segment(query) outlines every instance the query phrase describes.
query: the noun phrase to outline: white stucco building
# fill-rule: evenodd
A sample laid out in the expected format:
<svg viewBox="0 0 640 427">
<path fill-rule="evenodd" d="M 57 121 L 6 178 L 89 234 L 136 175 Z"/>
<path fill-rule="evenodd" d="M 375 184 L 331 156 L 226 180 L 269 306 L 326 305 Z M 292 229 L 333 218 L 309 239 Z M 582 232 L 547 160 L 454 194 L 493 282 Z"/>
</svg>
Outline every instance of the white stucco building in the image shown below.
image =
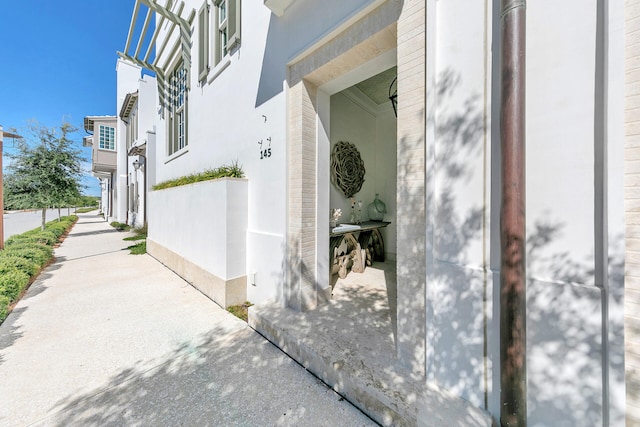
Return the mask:
<svg viewBox="0 0 640 427">
<path fill-rule="evenodd" d="M 117 120 L 115 116 L 85 116 L 83 125 L 84 129 L 89 135 L 83 138 L 83 146 L 92 148 L 92 158 L 91 171 L 93 176 L 97 178 L 100 183 L 101 189 L 100 211 L 107 218 L 114 216 L 114 205 L 115 197 L 114 190 L 117 180 L 116 122 Z"/>
<path fill-rule="evenodd" d="M 153 176 L 149 177 L 149 169 L 147 163 L 155 162 L 154 154 L 155 146 L 155 125 L 157 98 L 157 85 L 154 77 L 147 75 L 143 75 L 140 67 L 121 59 L 117 65 L 117 98 L 119 143 L 118 148 L 119 157 L 118 162 L 119 190 L 127 196 L 122 198 L 118 211 L 122 221 L 136 228 L 140 228 L 146 225 L 146 204 L 148 189 L 153 181 Z"/>
<path fill-rule="evenodd" d="M 267 0 L 259 3 L 236 0 L 137 0 L 131 28 L 147 28 L 142 36 L 132 30 L 118 64 L 118 133 L 124 135 L 137 100 L 140 109 L 145 92 L 147 122 L 138 124 L 137 139 L 119 138 L 118 157 L 119 195 L 144 180 L 126 153 L 145 156 L 146 186 L 238 161 L 246 178 L 217 180 L 150 192 L 147 199 L 148 252 L 224 307 L 251 301 L 250 324 L 382 424 L 435 424 L 452 408 L 452 425 L 483 425 L 500 419 L 500 337 L 501 73 L 500 2 L 416 0 Z M 636 223 L 635 127 L 638 58 L 636 37 L 639 7 L 623 0 L 543 0 L 526 4 L 526 156 L 527 414 L 530 425 L 620 425 L 640 422 L 640 404 L 630 388 L 639 386 L 634 364 L 638 292 L 624 288 L 635 283 L 633 232 Z M 331 151 L 340 140 L 355 145 L 366 169 L 363 185 L 354 198 L 368 205 L 378 193 L 387 206 L 383 231 L 386 261 L 368 268 L 382 290 L 349 275 L 356 287 L 332 293 L 329 211 L 340 207 L 348 219 L 351 202 L 332 182 Z M 138 202 L 117 204 L 117 216 L 140 214 Z M 388 95 L 397 76 L 397 117 Z M 141 67 L 156 75 L 140 80 Z"/>
<path fill-rule="evenodd" d="M 146 223 L 145 207 L 148 182 L 147 161 L 147 146 L 154 146 L 157 97 L 157 86 L 154 77 L 142 74 L 142 69 L 138 66 L 120 59 L 117 64 L 117 116 L 87 116 L 84 120 L 84 129 L 90 135 L 83 138 L 83 146 L 92 146 L 92 173 L 101 183 L 101 212 L 107 221 L 125 223 L 136 228 L 143 227 Z M 156 161 L 152 156 L 151 161 Z"/>
</svg>

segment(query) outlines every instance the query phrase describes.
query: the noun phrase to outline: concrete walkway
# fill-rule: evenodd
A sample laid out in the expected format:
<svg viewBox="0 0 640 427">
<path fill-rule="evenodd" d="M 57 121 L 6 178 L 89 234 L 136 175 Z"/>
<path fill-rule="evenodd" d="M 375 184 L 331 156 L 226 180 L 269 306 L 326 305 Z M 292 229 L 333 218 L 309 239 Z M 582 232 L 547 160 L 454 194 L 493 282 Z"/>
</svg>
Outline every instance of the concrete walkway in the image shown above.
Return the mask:
<svg viewBox="0 0 640 427">
<path fill-rule="evenodd" d="M 121 240 L 128 234 L 117 232 L 94 213 L 82 215 L 70 235 L 55 252 L 57 261 L 44 271 L 0 328 L 0 426 L 47 425 L 85 425 L 300 426 L 369 426 L 373 422 L 238 319 L 225 311 L 149 256 L 135 256 L 122 249 L 133 243 Z"/>
</svg>

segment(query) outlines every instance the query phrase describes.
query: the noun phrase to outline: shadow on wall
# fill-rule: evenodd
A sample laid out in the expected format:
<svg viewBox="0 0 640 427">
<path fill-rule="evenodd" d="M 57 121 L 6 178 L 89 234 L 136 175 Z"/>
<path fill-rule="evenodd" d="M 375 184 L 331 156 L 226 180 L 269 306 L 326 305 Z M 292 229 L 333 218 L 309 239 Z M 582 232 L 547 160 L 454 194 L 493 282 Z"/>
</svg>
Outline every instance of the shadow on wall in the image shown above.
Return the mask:
<svg viewBox="0 0 640 427">
<path fill-rule="evenodd" d="M 480 257 L 477 253 L 483 246 L 483 232 L 487 224 L 486 213 L 482 194 L 474 194 L 472 199 L 458 193 L 460 189 L 470 192 L 468 186 L 478 187 L 478 175 L 485 176 L 483 161 L 485 127 L 483 106 L 480 94 L 472 93 L 460 100 L 462 80 L 460 73 L 447 69 L 438 76 L 437 101 L 436 143 L 430 146 L 429 156 L 435 160 L 432 195 L 427 206 L 435 206 L 435 212 L 432 284 L 427 303 L 432 322 L 428 323 L 430 365 L 436 382 L 480 407 L 488 407 L 486 391 L 489 386 L 489 368 L 486 361 L 490 303 L 488 299 L 492 285 L 488 280 L 484 256 Z M 445 108 L 454 104 L 456 108 Z"/>
<path fill-rule="evenodd" d="M 430 179 L 424 175 L 425 151 L 424 131 L 418 133 L 419 137 L 411 136 L 400 136 L 405 132 L 400 121 L 423 123 L 424 108 L 412 113 L 414 117 L 403 117 L 402 113 L 399 114 L 398 130 L 399 139 L 397 145 L 397 205 L 396 209 L 397 237 L 397 354 L 404 365 L 409 369 L 414 380 L 423 380 L 425 372 L 426 337 L 425 333 L 426 315 L 425 309 L 426 293 L 425 249 L 428 251 L 427 232 L 425 228 L 426 207 L 430 204 L 425 198 L 425 181 Z M 399 105 L 403 100 L 401 91 L 399 91 Z M 426 174 L 433 173 L 427 168 Z"/>
<path fill-rule="evenodd" d="M 474 166 L 490 148 L 484 146 L 484 122 L 481 96 L 471 94 L 457 104 L 458 108 L 438 115 L 436 151 L 426 154 L 435 159 L 435 171 L 427 169 L 429 183 L 435 175 L 435 191 L 428 188 L 427 206 L 436 206 L 434 233 L 434 269 L 429 282 L 427 304 L 428 363 L 436 383 L 482 407 L 487 407 L 492 387 L 492 360 L 498 370 L 499 355 L 492 352 L 492 343 L 499 335 L 491 329 L 498 319 L 491 320 L 492 313 L 499 313 L 492 306 L 494 281 L 488 265 L 475 265 L 471 258 L 472 250 L 479 250 L 490 234 L 485 208 L 480 204 L 473 204 L 458 190 L 473 184 Z M 552 243 L 561 237 L 564 224 L 543 219 L 529 219 L 535 226 L 527 231 L 527 270 L 532 271 L 531 265 L 544 265 L 546 280 L 527 278 L 529 415 L 532 422 L 554 425 L 598 424 L 602 422 L 603 376 L 602 316 L 604 292 L 591 284 L 594 279 L 593 260 L 578 260 L 568 252 L 556 252 Z M 612 349 L 623 349 L 622 303 L 623 299 L 623 237 L 608 244 L 615 253 L 609 260 L 609 281 L 612 303 L 609 329 L 612 340 L 609 344 Z M 447 103 L 460 89 L 462 77 L 448 69 L 438 79 L 438 100 Z M 611 354 L 612 380 L 619 383 L 624 381 L 623 352 L 616 350 Z M 398 289 L 406 285 L 398 274 Z M 495 274 L 495 281 L 499 284 L 499 275 Z M 495 160 L 492 167 L 500 168 Z M 409 193 L 399 197 L 412 197 Z"/>
<path fill-rule="evenodd" d="M 258 88 L 257 90 L 255 107 L 257 108 L 283 91 L 283 83 L 286 78 L 286 50 L 282 47 L 287 45 L 281 18 L 272 13 L 270 17 L 268 31 L 265 44 Z"/>
<path fill-rule="evenodd" d="M 527 250 L 528 266 L 543 259 L 548 264 L 548 272 L 554 282 L 528 279 L 527 301 L 528 311 L 528 338 L 529 414 L 532 419 L 557 425 L 573 425 L 577 422 L 590 425 L 602 424 L 603 408 L 603 369 L 602 320 L 603 300 L 606 296 L 602 289 L 584 283 L 592 283 L 594 274 L 592 260 L 574 260 L 569 252 L 545 253 L 545 247 L 561 235 L 563 226 L 557 223 L 539 221 L 535 225 L 535 229 L 529 233 Z M 623 254 L 621 250 L 623 237 L 609 243 L 616 253 L 609 260 L 609 282 L 612 303 L 609 307 L 610 313 L 623 313 Z M 613 351 L 609 352 L 612 380 L 616 383 L 624 382 L 623 337 L 623 317 L 615 314 L 610 317 L 609 329 L 611 340 L 608 344 Z M 624 400 L 611 399 L 612 405 L 624 405 Z M 611 413 L 624 413 L 624 408 L 620 407 Z M 612 425 L 624 421 L 611 419 Z"/>
</svg>

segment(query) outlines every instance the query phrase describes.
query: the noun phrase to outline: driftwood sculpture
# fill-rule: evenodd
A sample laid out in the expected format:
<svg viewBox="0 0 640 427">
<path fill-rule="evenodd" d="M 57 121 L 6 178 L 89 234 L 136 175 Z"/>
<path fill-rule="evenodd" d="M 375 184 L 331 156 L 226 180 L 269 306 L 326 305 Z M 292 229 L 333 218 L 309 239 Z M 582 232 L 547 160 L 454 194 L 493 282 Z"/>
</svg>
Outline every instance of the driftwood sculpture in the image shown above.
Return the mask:
<svg viewBox="0 0 640 427">
<path fill-rule="evenodd" d="M 344 193 L 345 197 L 350 198 L 360 191 L 364 181 L 365 169 L 364 164 L 356 147 L 349 142 L 339 141 L 334 145 L 331 156 L 331 178 L 333 183 Z"/>
</svg>

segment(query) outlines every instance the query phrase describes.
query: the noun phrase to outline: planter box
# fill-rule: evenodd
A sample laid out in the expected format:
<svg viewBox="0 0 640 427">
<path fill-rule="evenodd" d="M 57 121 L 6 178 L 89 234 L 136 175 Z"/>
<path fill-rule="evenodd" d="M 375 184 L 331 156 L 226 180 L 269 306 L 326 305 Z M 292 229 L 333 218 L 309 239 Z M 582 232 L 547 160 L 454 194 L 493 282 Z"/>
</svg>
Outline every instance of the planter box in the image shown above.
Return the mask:
<svg viewBox="0 0 640 427">
<path fill-rule="evenodd" d="M 223 307 L 241 303 L 246 300 L 246 236 L 248 216 L 248 183 L 247 179 L 224 178 L 216 180 L 207 181 L 149 192 L 148 232 L 147 249 L 149 254 L 164 264 Z"/>
</svg>

